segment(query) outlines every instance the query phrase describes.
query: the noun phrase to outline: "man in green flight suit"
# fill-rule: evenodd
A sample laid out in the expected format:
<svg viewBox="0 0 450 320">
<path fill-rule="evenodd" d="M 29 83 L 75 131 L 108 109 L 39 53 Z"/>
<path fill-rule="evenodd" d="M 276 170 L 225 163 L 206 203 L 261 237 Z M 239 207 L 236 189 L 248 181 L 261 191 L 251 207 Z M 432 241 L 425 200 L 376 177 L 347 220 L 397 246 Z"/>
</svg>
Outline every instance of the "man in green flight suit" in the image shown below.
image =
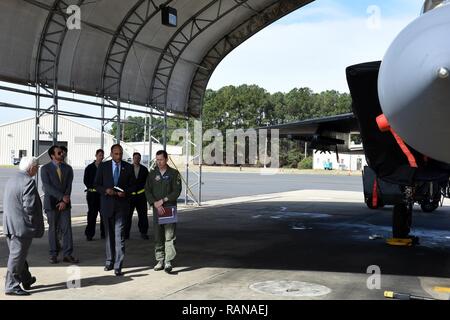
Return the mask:
<svg viewBox="0 0 450 320">
<path fill-rule="evenodd" d="M 163 150 L 159 150 L 156 154 L 156 160 L 157 166 L 149 172 L 145 187 L 145 194 L 149 205 L 153 206 L 153 220 L 155 240 L 155 256 L 157 263 L 154 268 L 155 271 L 164 270 L 169 274 L 172 270 L 172 260 L 176 257 L 175 243 L 176 237 L 175 233 L 176 227 L 176 223 L 162 224 L 158 224 L 158 215 L 164 214 L 164 207 L 172 206 L 176 207 L 178 198 L 182 190 L 181 177 L 179 171 L 168 166 L 168 156 L 167 152 Z"/>
</svg>

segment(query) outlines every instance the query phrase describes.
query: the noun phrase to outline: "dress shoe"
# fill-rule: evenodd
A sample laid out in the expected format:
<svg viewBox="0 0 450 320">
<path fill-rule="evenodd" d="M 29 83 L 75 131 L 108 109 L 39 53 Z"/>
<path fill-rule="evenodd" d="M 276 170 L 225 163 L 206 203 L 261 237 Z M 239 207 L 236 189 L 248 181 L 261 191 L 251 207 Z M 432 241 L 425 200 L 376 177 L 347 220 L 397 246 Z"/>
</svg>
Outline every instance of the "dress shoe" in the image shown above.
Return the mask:
<svg viewBox="0 0 450 320">
<path fill-rule="evenodd" d="M 31 289 L 31 285 L 33 285 L 36 281 L 36 277 L 33 276 L 30 281 L 31 282 L 26 283 L 22 283 L 22 285 L 25 290 L 29 290 Z"/>
<path fill-rule="evenodd" d="M 166 261 L 168 262 L 165 262 L 164 267 L 165 272 L 170 273 L 172 270 L 172 266 L 170 261 Z"/>
<path fill-rule="evenodd" d="M 93 241 L 93 237 L 86 237 L 86 240 L 89 241 Z"/>
<path fill-rule="evenodd" d="M 164 269 L 164 262 L 165 261 L 161 260 L 154 266 L 154 270 L 157 271 L 159 271 Z"/>
<path fill-rule="evenodd" d="M 101 235 L 101 239 L 105 239 L 107 237 L 105 235 Z"/>
<path fill-rule="evenodd" d="M 104 267 L 104 271 L 109 271 L 113 269 L 113 265 L 108 265 Z"/>
<path fill-rule="evenodd" d="M 53 264 L 57 264 L 58 262 L 57 256 L 51 256 L 49 260 L 50 263 Z"/>
<path fill-rule="evenodd" d="M 123 276 L 124 274 L 120 269 L 116 269 L 115 271 L 115 275 L 118 276 Z"/>
<path fill-rule="evenodd" d="M 63 262 L 66 262 L 75 264 L 79 263 L 79 259 L 75 258 L 72 256 L 66 256 L 63 258 Z"/>
<path fill-rule="evenodd" d="M 148 235 L 143 233 L 142 235 L 141 233 L 141 238 L 145 240 L 149 240 L 149 236 Z"/>
<path fill-rule="evenodd" d="M 21 289 L 16 289 L 16 290 L 9 292 L 5 292 L 6 295 L 23 296 L 29 296 L 30 294 L 30 293 Z"/>
</svg>

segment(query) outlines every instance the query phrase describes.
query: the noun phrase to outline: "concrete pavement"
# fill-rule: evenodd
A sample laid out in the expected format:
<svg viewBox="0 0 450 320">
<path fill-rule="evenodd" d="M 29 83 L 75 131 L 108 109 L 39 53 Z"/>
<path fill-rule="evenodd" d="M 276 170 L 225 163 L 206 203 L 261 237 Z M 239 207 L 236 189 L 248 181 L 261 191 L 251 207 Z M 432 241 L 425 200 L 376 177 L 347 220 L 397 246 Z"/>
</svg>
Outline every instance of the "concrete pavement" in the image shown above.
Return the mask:
<svg viewBox="0 0 450 320">
<path fill-rule="evenodd" d="M 413 248 L 388 247 L 382 239 L 370 240 L 368 236 L 376 234 L 384 238 L 390 237 L 390 208 L 375 211 L 367 209 L 362 201 L 360 192 L 301 190 L 236 199 L 229 199 L 206 203 L 204 207 L 182 210 L 177 228 L 177 256 L 173 274 L 153 271 L 153 241 L 140 240 L 135 221 L 130 241 L 126 241 L 126 254 L 124 266 L 125 277 L 115 277 L 112 271 L 104 272 L 104 240 L 87 242 L 84 237 L 84 218 L 73 218 L 75 255 L 82 260 L 78 267 L 70 267 L 66 264 L 49 265 L 47 235 L 33 242 L 28 259 L 33 273 L 38 279 L 31 296 L 19 299 L 25 300 L 34 299 L 174 299 L 201 300 L 205 299 L 236 300 L 371 299 L 383 299 L 383 290 L 390 290 L 449 300 L 449 294 L 436 292 L 434 287 L 450 287 L 450 207 L 446 205 L 432 214 L 425 214 L 416 209 L 414 213 L 414 233 L 421 236 L 421 245 Z M 369 290 L 367 268 L 374 265 L 381 269 L 380 289 Z M 0 238 L 0 278 L 4 279 L 7 256 L 6 240 Z M 72 279 L 80 279 L 80 288 L 68 288 L 78 283 Z M 0 300 L 13 298 L 0 294 Z"/>
<path fill-rule="evenodd" d="M 216 172 L 205 172 L 202 179 L 203 183 L 202 194 L 203 201 L 216 200 L 220 199 L 244 196 L 254 196 L 262 194 L 308 189 L 334 190 L 351 191 L 362 191 L 362 180 L 360 176 L 332 176 L 329 174 L 323 174 L 319 172 L 316 174 L 303 174 L 283 173 L 272 175 L 263 175 L 255 168 L 244 168 L 242 172 L 237 171 L 231 172 L 221 171 L 224 170 L 230 170 L 234 168 L 208 167 L 207 171 L 215 168 Z M 75 169 L 74 172 L 74 180 L 72 188 L 72 216 L 85 216 L 87 211 L 85 188 L 83 181 L 84 170 Z M 17 168 L 0 168 L 0 216 L 1 216 L 4 187 L 8 178 L 12 176 L 17 170 Z M 194 183 L 194 177 L 191 173 L 190 184 Z M 180 197 L 184 199 L 184 187 Z M 38 183 L 42 188 L 42 182 Z"/>
</svg>

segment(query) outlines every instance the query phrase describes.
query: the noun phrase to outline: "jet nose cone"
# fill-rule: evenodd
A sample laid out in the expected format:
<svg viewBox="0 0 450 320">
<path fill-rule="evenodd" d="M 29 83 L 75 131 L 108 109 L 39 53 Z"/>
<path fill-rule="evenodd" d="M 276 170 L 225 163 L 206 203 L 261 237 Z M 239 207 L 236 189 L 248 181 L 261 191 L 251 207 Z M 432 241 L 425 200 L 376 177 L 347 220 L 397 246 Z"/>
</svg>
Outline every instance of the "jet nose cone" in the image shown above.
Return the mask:
<svg viewBox="0 0 450 320">
<path fill-rule="evenodd" d="M 378 80 L 378 88 L 380 103 L 383 111 L 395 131 L 413 148 L 430 157 L 450 164 L 450 36 L 450 4 L 429 12 L 415 20 L 400 33 L 391 45 L 386 54 L 381 65 Z"/>
</svg>

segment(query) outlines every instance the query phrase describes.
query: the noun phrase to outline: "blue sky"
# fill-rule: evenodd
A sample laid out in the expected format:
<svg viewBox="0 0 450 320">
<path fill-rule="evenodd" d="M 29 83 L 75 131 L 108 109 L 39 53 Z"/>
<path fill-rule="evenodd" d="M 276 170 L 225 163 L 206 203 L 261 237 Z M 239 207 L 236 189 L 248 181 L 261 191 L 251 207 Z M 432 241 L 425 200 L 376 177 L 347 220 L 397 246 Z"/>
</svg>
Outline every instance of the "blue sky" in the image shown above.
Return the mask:
<svg viewBox="0 0 450 320">
<path fill-rule="evenodd" d="M 392 18 L 417 16 L 422 6 L 423 2 L 422 0 L 316 0 L 303 8 L 293 13 L 275 23 L 278 24 L 290 24 L 302 22 L 319 22 L 331 19 L 363 17 L 367 17 L 367 10 L 369 7 L 374 5 L 379 7 L 384 17 Z"/>
<path fill-rule="evenodd" d="M 343 92 L 348 92 L 345 76 L 345 68 L 352 64 L 381 59 L 396 35 L 409 23 L 419 16 L 423 0 L 317 0 L 310 4 L 272 24 L 245 42 L 226 57 L 217 68 L 207 86 L 212 89 L 218 89 L 225 85 L 256 84 L 272 93 L 278 91 L 287 92 L 296 87 L 309 87 L 317 92 L 333 89 Z M 10 109 L 2 109 L 0 124 L 28 117 L 33 117 L 34 113 Z M 0 92 L 0 101 L 34 106 L 33 97 L 21 97 L 8 93 Z M 77 121 L 99 128 L 99 121 L 94 121 L 77 119 Z M 63 104 L 62 109 L 70 108 L 77 112 L 81 112 L 75 105 Z"/>
<path fill-rule="evenodd" d="M 309 87 L 316 92 L 333 89 L 343 92 L 348 92 L 345 76 L 345 68 L 350 65 L 368 61 L 381 60 L 391 43 L 402 29 L 420 15 L 423 0 L 317 0 L 283 18 L 255 35 L 228 55 L 217 68 L 208 85 L 212 89 L 218 89 L 224 85 L 257 84 L 272 93 L 278 91 L 287 92 L 296 87 Z"/>
</svg>

